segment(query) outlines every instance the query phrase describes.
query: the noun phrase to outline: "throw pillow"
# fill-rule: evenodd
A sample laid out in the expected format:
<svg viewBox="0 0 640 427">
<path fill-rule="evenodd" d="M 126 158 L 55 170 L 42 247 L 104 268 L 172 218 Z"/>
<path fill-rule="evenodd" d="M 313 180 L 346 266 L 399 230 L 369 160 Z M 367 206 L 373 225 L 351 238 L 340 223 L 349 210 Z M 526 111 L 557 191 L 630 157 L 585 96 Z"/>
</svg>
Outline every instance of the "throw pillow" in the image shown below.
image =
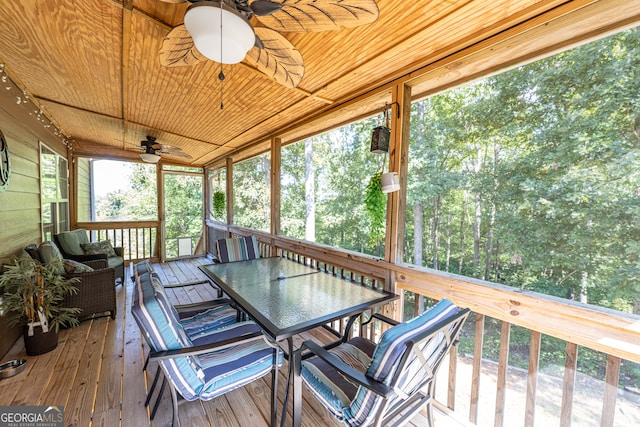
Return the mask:
<svg viewBox="0 0 640 427">
<path fill-rule="evenodd" d="M 89 266 L 71 259 L 64 259 L 63 264 L 66 274 L 82 273 L 94 271 L 94 269 Z"/>
<path fill-rule="evenodd" d="M 110 241 L 107 240 L 103 241 L 85 243 L 82 243 L 81 246 L 85 254 L 91 255 L 100 254 L 105 254 L 109 257 L 115 257 L 116 254 L 112 246 Z"/>
<path fill-rule="evenodd" d="M 63 257 L 58 248 L 54 243 L 49 241 L 44 241 L 38 248 L 38 253 L 40 258 L 43 263 L 51 263 L 56 262 L 56 267 L 55 272 L 58 274 L 63 274 L 65 273 L 64 269 L 62 265 L 62 261 Z"/>
</svg>

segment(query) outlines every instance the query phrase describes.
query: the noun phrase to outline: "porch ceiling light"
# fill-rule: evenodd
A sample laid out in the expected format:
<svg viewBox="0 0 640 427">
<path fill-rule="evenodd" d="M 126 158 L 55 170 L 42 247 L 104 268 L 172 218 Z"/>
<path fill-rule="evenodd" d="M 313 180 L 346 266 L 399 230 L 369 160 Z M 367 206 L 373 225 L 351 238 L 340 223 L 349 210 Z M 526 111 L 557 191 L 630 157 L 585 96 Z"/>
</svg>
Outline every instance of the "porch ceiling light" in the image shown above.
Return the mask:
<svg viewBox="0 0 640 427">
<path fill-rule="evenodd" d="M 149 163 L 156 163 L 160 160 L 160 156 L 156 154 L 152 153 L 148 153 L 144 152 L 146 153 L 140 153 L 140 156 L 143 161 Z"/>
<path fill-rule="evenodd" d="M 195 46 L 200 53 L 209 59 L 224 64 L 233 64 L 241 62 L 245 57 L 247 53 L 255 44 L 255 34 L 249 22 L 236 10 L 220 1 L 205 1 L 192 4 L 185 13 L 184 24 L 187 31 L 191 36 Z"/>
</svg>

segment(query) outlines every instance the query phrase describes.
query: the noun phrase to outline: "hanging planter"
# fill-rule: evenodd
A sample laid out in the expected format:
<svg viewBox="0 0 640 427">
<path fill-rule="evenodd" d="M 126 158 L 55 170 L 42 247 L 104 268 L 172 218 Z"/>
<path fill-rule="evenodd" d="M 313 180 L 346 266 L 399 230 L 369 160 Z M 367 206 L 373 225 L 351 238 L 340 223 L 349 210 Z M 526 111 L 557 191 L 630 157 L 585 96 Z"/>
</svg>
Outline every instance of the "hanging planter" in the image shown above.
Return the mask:
<svg viewBox="0 0 640 427">
<path fill-rule="evenodd" d="M 384 230 L 386 215 L 386 197 L 382 190 L 382 171 L 372 175 L 365 189 L 365 205 L 370 221 L 370 228 L 369 232 L 371 244 L 375 246 L 384 236 Z"/>
<path fill-rule="evenodd" d="M 225 192 L 218 190 L 213 193 L 213 214 L 215 219 L 220 219 L 224 218 L 226 202 Z"/>
</svg>

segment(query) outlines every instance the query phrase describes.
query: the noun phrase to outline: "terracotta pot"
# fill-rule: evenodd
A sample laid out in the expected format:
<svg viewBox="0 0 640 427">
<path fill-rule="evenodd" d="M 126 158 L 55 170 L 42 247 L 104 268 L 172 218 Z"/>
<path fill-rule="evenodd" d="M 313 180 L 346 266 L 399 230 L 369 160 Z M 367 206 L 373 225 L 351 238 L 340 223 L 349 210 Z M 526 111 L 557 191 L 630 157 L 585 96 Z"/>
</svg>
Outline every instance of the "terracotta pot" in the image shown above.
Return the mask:
<svg viewBox="0 0 640 427">
<path fill-rule="evenodd" d="M 23 330 L 23 335 L 26 353 L 31 356 L 42 354 L 50 351 L 56 348 L 58 343 L 58 333 L 54 328 L 50 328 L 47 333 L 43 333 L 41 327 L 39 326 L 34 327 L 34 332 L 33 336 L 28 336 L 28 328 L 26 325 Z"/>
</svg>

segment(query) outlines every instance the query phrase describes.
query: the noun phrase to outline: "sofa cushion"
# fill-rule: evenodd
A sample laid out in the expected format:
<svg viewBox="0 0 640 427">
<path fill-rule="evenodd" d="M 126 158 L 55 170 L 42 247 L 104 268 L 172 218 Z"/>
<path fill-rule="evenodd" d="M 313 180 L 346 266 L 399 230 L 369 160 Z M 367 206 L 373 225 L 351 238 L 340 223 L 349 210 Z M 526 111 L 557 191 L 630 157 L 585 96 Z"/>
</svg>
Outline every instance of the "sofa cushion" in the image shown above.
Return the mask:
<svg viewBox="0 0 640 427">
<path fill-rule="evenodd" d="M 109 257 L 116 257 L 116 254 L 110 241 L 106 240 L 104 241 L 93 242 L 81 243 L 80 245 L 85 254 L 90 255 L 105 254 Z"/>
<path fill-rule="evenodd" d="M 74 260 L 68 259 L 63 259 L 63 265 L 64 269 L 67 274 L 84 273 L 94 271 L 93 268 L 80 262 Z"/>
<path fill-rule="evenodd" d="M 56 273 L 60 274 L 64 274 L 65 270 L 62 263 L 64 258 L 55 243 L 48 241 L 44 241 L 38 248 L 38 254 L 42 263 L 50 263 L 55 260 L 56 268 Z"/>
<path fill-rule="evenodd" d="M 63 232 L 55 236 L 59 245 L 60 245 L 62 250 L 67 254 L 72 255 L 83 255 L 84 253 L 81 244 L 89 242 L 87 233 L 85 229 L 78 229 L 76 230 Z"/>
<path fill-rule="evenodd" d="M 123 265 L 124 261 L 123 257 L 117 256 L 113 256 L 115 257 L 108 257 L 107 261 L 108 263 L 108 267 L 116 269 L 118 267 Z"/>
</svg>

